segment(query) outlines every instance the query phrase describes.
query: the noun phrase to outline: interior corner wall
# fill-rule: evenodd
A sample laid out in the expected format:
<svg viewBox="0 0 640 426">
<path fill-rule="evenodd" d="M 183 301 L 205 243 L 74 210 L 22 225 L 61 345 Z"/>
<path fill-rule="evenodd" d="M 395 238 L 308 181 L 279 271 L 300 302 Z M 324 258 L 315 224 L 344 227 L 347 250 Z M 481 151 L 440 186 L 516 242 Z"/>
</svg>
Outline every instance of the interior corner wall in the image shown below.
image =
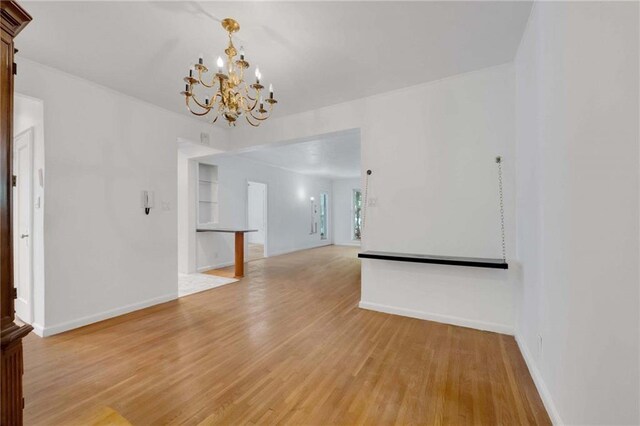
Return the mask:
<svg viewBox="0 0 640 426">
<path fill-rule="evenodd" d="M 196 264 L 196 238 L 195 234 L 197 210 L 196 207 L 196 197 L 197 164 L 195 160 L 179 151 L 177 164 L 178 184 L 177 204 L 178 226 L 178 273 L 187 274 L 195 273 L 197 269 Z"/>
<path fill-rule="evenodd" d="M 332 182 L 333 200 L 332 208 L 333 224 L 333 240 L 335 245 L 347 245 L 360 246 L 360 241 L 352 239 L 353 229 L 352 223 L 353 213 L 353 189 L 361 189 L 361 181 L 359 177 L 352 179 L 337 179 Z"/>
<path fill-rule="evenodd" d="M 44 106 L 41 100 L 33 98 L 16 93 L 14 97 L 14 136 L 33 128 L 34 135 L 32 159 L 33 163 L 33 198 L 34 202 L 32 218 L 33 222 L 29 237 L 32 245 L 32 285 L 33 291 L 31 297 L 33 313 L 32 324 L 36 333 L 41 336 L 44 322 L 44 297 L 45 287 L 44 264 L 44 189 L 39 182 L 39 169 L 45 174 L 44 165 Z"/>
<path fill-rule="evenodd" d="M 516 58 L 517 176 L 517 248 L 521 274 L 518 293 L 520 307 L 517 325 L 517 339 L 552 420 L 557 424 L 640 424 L 639 282 L 639 113 L 639 6 L 637 2 L 536 2 Z"/>
<path fill-rule="evenodd" d="M 274 256 L 300 250 L 331 244 L 331 232 L 326 240 L 320 239 L 319 222 L 317 226 L 317 233 L 311 233 L 311 212 L 310 197 L 314 197 L 319 210 L 320 192 L 328 193 L 330 205 L 332 201 L 331 180 L 300 174 L 240 157 L 228 155 L 222 155 L 200 160 L 218 166 L 218 200 L 220 219 L 219 227 L 247 227 L 247 190 L 248 180 L 267 184 L 267 225 L 265 253 L 269 256 Z M 232 265 L 234 260 L 234 245 L 233 234 L 211 233 L 196 233 L 197 253 L 197 271 Z M 319 216 L 316 212 L 314 220 L 319 221 Z M 331 217 L 329 223 L 331 227 Z"/>
<path fill-rule="evenodd" d="M 44 100 L 45 151 L 44 272 L 46 279 L 45 298 L 44 335 L 53 334 L 177 297 L 177 139 L 181 137 L 200 141 L 200 132 L 212 132 L 211 125 L 157 107 L 60 71 L 18 57 L 17 92 Z M 141 206 L 141 190 L 155 191 L 155 205 L 147 217 Z M 211 138 L 215 144 L 219 135 L 214 133 Z"/>
<path fill-rule="evenodd" d="M 513 260 L 515 244 L 515 158 L 514 73 L 512 64 L 504 64 L 424 84 L 281 118 L 275 117 L 262 124 L 260 133 L 240 128 L 229 137 L 238 148 L 309 137 L 351 129 L 360 129 L 362 168 L 372 170 L 369 198 L 376 205 L 368 207 L 366 228 L 362 240 L 363 249 L 428 254 L 498 258 L 502 256 L 497 174 L 495 155 L 504 156 L 504 181 L 507 260 Z M 498 270 L 391 262 L 362 259 L 362 307 L 512 334 L 515 326 L 515 291 L 516 269 Z"/>
</svg>

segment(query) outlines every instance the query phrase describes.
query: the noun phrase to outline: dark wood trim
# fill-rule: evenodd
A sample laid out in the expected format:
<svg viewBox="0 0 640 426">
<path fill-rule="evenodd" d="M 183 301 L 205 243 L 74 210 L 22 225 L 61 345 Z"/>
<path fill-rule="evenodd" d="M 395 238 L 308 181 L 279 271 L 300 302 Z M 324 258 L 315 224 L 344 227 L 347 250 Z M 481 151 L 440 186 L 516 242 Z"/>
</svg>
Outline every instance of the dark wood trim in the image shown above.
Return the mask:
<svg viewBox="0 0 640 426">
<path fill-rule="evenodd" d="M 3 329 L 0 335 L 1 347 L 4 348 L 10 345 L 16 341 L 23 338 L 33 330 L 33 327 L 30 325 L 24 325 L 20 326 L 14 323 L 9 327 Z"/>
<path fill-rule="evenodd" d="M 476 267 L 498 269 L 508 269 L 508 263 L 502 259 L 458 257 L 450 256 L 438 256 L 400 253 L 371 251 L 365 251 L 358 254 L 359 258 L 406 262 L 433 264 L 447 265 L 469 267 Z"/>
<path fill-rule="evenodd" d="M 23 404 L 24 406 L 22 387 L 23 364 L 22 343 L 22 339 L 17 339 L 11 344 L 3 348 L 0 367 L 2 372 L 2 377 L 0 377 L 0 385 L 2 389 L 2 396 L 1 400 L 2 408 L 2 415 L 0 420 L 2 425 L 22 425 L 23 421 Z"/>
<path fill-rule="evenodd" d="M 1 38 L 0 61 L 0 86 L 1 90 L 0 111 L 0 319 L 0 391 L 1 395 L 0 408 L 0 425 L 21 425 L 23 405 L 22 386 L 23 363 L 22 340 L 32 329 L 31 325 L 20 326 L 15 323 L 13 273 L 12 221 L 12 163 L 14 74 L 15 70 L 14 59 L 14 38 L 31 20 L 31 16 L 15 2 L 2 0 L 0 4 L 0 30 Z"/>
<path fill-rule="evenodd" d="M 9 34 L 14 39 L 33 18 L 15 1 L 7 1 L 3 0 L 0 4 L 0 8 L 1 28 Z"/>
<path fill-rule="evenodd" d="M 11 294 L 12 284 L 12 232 L 10 224 L 11 217 L 11 189 L 10 185 L 12 124 L 13 96 L 13 76 L 9 71 L 13 61 L 13 38 L 3 28 L 1 32 L 0 75 L 2 93 L 0 101 L 1 118 L 0 135 L 0 319 L 0 323 L 3 330 L 11 325 L 13 321 L 13 299 Z"/>
</svg>

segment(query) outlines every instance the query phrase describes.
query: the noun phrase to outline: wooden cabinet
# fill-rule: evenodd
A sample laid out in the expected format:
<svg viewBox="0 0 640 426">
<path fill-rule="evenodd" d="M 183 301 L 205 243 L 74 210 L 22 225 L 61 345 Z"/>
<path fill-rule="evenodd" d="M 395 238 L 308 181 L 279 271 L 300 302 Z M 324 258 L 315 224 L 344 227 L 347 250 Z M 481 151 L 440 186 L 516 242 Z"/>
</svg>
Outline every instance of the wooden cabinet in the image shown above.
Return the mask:
<svg viewBox="0 0 640 426">
<path fill-rule="evenodd" d="M 22 340 L 33 328 L 28 325 L 20 326 L 14 323 L 14 305 L 15 292 L 13 284 L 12 220 L 11 216 L 12 172 L 13 111 L 14 47 L 13 40 L 18 34 L 31 20 L 31 16 L 15 2 L 2 0 L 0 4 L 1 31 L 0 98 L 0 319 L 1 323 L 0 342 L 1 359 L 0 366 L 0 386 L 1 390 L 0 413 L 0 425 L 21 425 L 23 405 L 22 386 L 23 363 Z"/>
</svg>

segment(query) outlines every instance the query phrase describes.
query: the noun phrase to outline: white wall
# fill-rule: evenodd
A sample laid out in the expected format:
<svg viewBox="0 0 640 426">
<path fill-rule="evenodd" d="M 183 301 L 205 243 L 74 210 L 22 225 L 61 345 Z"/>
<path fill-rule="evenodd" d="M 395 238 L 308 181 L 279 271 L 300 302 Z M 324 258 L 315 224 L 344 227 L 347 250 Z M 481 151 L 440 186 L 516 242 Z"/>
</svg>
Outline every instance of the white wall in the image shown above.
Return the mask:
<svg viewBox="0 0 640 426">
<path fill-rule="evenodd" d="M 175 298 L 177 294 L 177 155 L 176 142 L 179 136 L 199 141 L 201 132 L 211 132 L 211 125 L 161 109 L 65 73 L 19 58 L 19 74 L 16 80 L 16 92 L 44 100 L 46 186 L 44 206 L 45 312 L 42 327 L 45 334 L 52 334 L 124 312 Z M 140 191 L 144 189 L 155 191 L 156 206 L 147 217 L 140 205 Z"/>
<path fill-rule="evenodd" d="M 314 197 L 317 203 L 321 192 L 327 192 L 331 203 L 331 180 L 299 174 L 243 158 L 226 155 L 222 155 L 200 160 L 218 166 L 220 227 L 247 227 L 247 187 L 248 181 L 267 183 L 267 235 L 265 252 L 268 257 L 299 250 L 331 244 L 331 239 L 321 240 L 319 231 L 311 235 L 311 220 L 310 197 Z M 196 237 L 197 243 L 197 270 L 204 270 L 233 264 L 234 243 L 233 234 L 207 233 L 198 233 Z"/>
<path fill-rule="evenodd" d="M 197 163 L 188 156 L 179 151 L 177 165 L 178 184 L 177 205 L 178 227 L 178 271 L 185 274 L 194 273 L 196 270 L 196 243 L 194 230 L 196 226 L 197 216 L 196 202 L 197 198 L 196 194 L 197 188 L 195 183 L 197 179 Z"/>
<path fill-rule="evenodd" d="M 333 236 L 334 244 L 339 245 L 352 245 L 359 246 L 361 241 L 352 240 L 353 229 L 352 225 L 353 205 L 353 189 L 361 189 L 361 183 L 359 178 L 353 179 L 337 179 L 332 182 L 333 194 L 332 212 L 333 224 Z"/>
<path fill-rule="evenodd" d="M 271 119 L 263 124 L 259 133 L 240 128 L 231 134 L 232 144 L 239 148 L 360 128 L 363 169 L 372 169 L 370 198 L 376 199 L 376 207 L 369 207 L 362 245 L 365 250 L 376 250 L 479 257 L 500 257 L 501 250 L 495 155 L 504 156 L 506 242 L 510 257 L 515 247 L 514 160 L 514 74 L 512 64 L 506 64 L 421 85 L 295 115 Z M 484 271 L 473 268 L 453 267 L 442 268 L 434 265 L 413 265 L 372 260 L 362 260 L 362 306 L 409 315 L 509 333 L 513 333 L 515 322 L 514 271 Z M 396 284 L 401 278 L 403 283 L 402 289 Z"/>
<path fill-rule="evenodd" d="M 518 254 L 522 269 L 517 337 L 550 415 L 559 424 L 640 424 L 639 357 L 639 236 L 638 131 L 639 120 L 638 93 L 638 3 L 608 2 L 536 2 L 516 59 L 517 90 Z"/>
<path fill-rule="evenodd" d="M 44 321 L 44 291 L 45 287 L 44 260 L 44 187 L 40 185 L 39 176 L 39 169 L 44 174 L 44 106 L 41 100 L 15 93 L 14 98 L 14 136 L 33 128 L 34 139 L 33 144 L 33 198 L 34 202 L 32 218 L 33 222 L 29 237 L 32 245 L 32 282 L 33 290 L 31 298 L 33 313 L 32 323 L 37 334 L 41 334 Z M 39 204 L 35 201 L 39 200 Z"/>
</svg>

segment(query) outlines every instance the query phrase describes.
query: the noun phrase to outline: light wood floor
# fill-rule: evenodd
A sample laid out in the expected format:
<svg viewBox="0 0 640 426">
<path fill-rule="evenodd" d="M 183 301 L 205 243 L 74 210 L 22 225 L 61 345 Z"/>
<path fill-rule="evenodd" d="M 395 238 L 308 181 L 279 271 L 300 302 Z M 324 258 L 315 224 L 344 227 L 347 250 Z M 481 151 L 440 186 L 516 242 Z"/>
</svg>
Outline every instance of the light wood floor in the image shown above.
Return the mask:
<svg viewBox="0 0 640 426">
<path fill-rule="evenodd" d="M 260 244 L 250 243 L 248 243 L 248 253 L 247 260 L 250 261 L 256 260 L 264 258 L 264 245 Z"/>
<path fill-rule="evenodd" d="M 466 424 L 505 425 L 550 423 L 513 337 L 358 309 L 360 272 L 356 249 L 332 246 L 250 262 L 244 280 L 49 338 L 27 337 L 25 344 L 25 425 L 69 425 L 86 423 L 101 410 L 113 410 L 135 425 L 178 424 L 267 424 L 280 423 L 314 425 L 341 424 Z"/>
</svg>

